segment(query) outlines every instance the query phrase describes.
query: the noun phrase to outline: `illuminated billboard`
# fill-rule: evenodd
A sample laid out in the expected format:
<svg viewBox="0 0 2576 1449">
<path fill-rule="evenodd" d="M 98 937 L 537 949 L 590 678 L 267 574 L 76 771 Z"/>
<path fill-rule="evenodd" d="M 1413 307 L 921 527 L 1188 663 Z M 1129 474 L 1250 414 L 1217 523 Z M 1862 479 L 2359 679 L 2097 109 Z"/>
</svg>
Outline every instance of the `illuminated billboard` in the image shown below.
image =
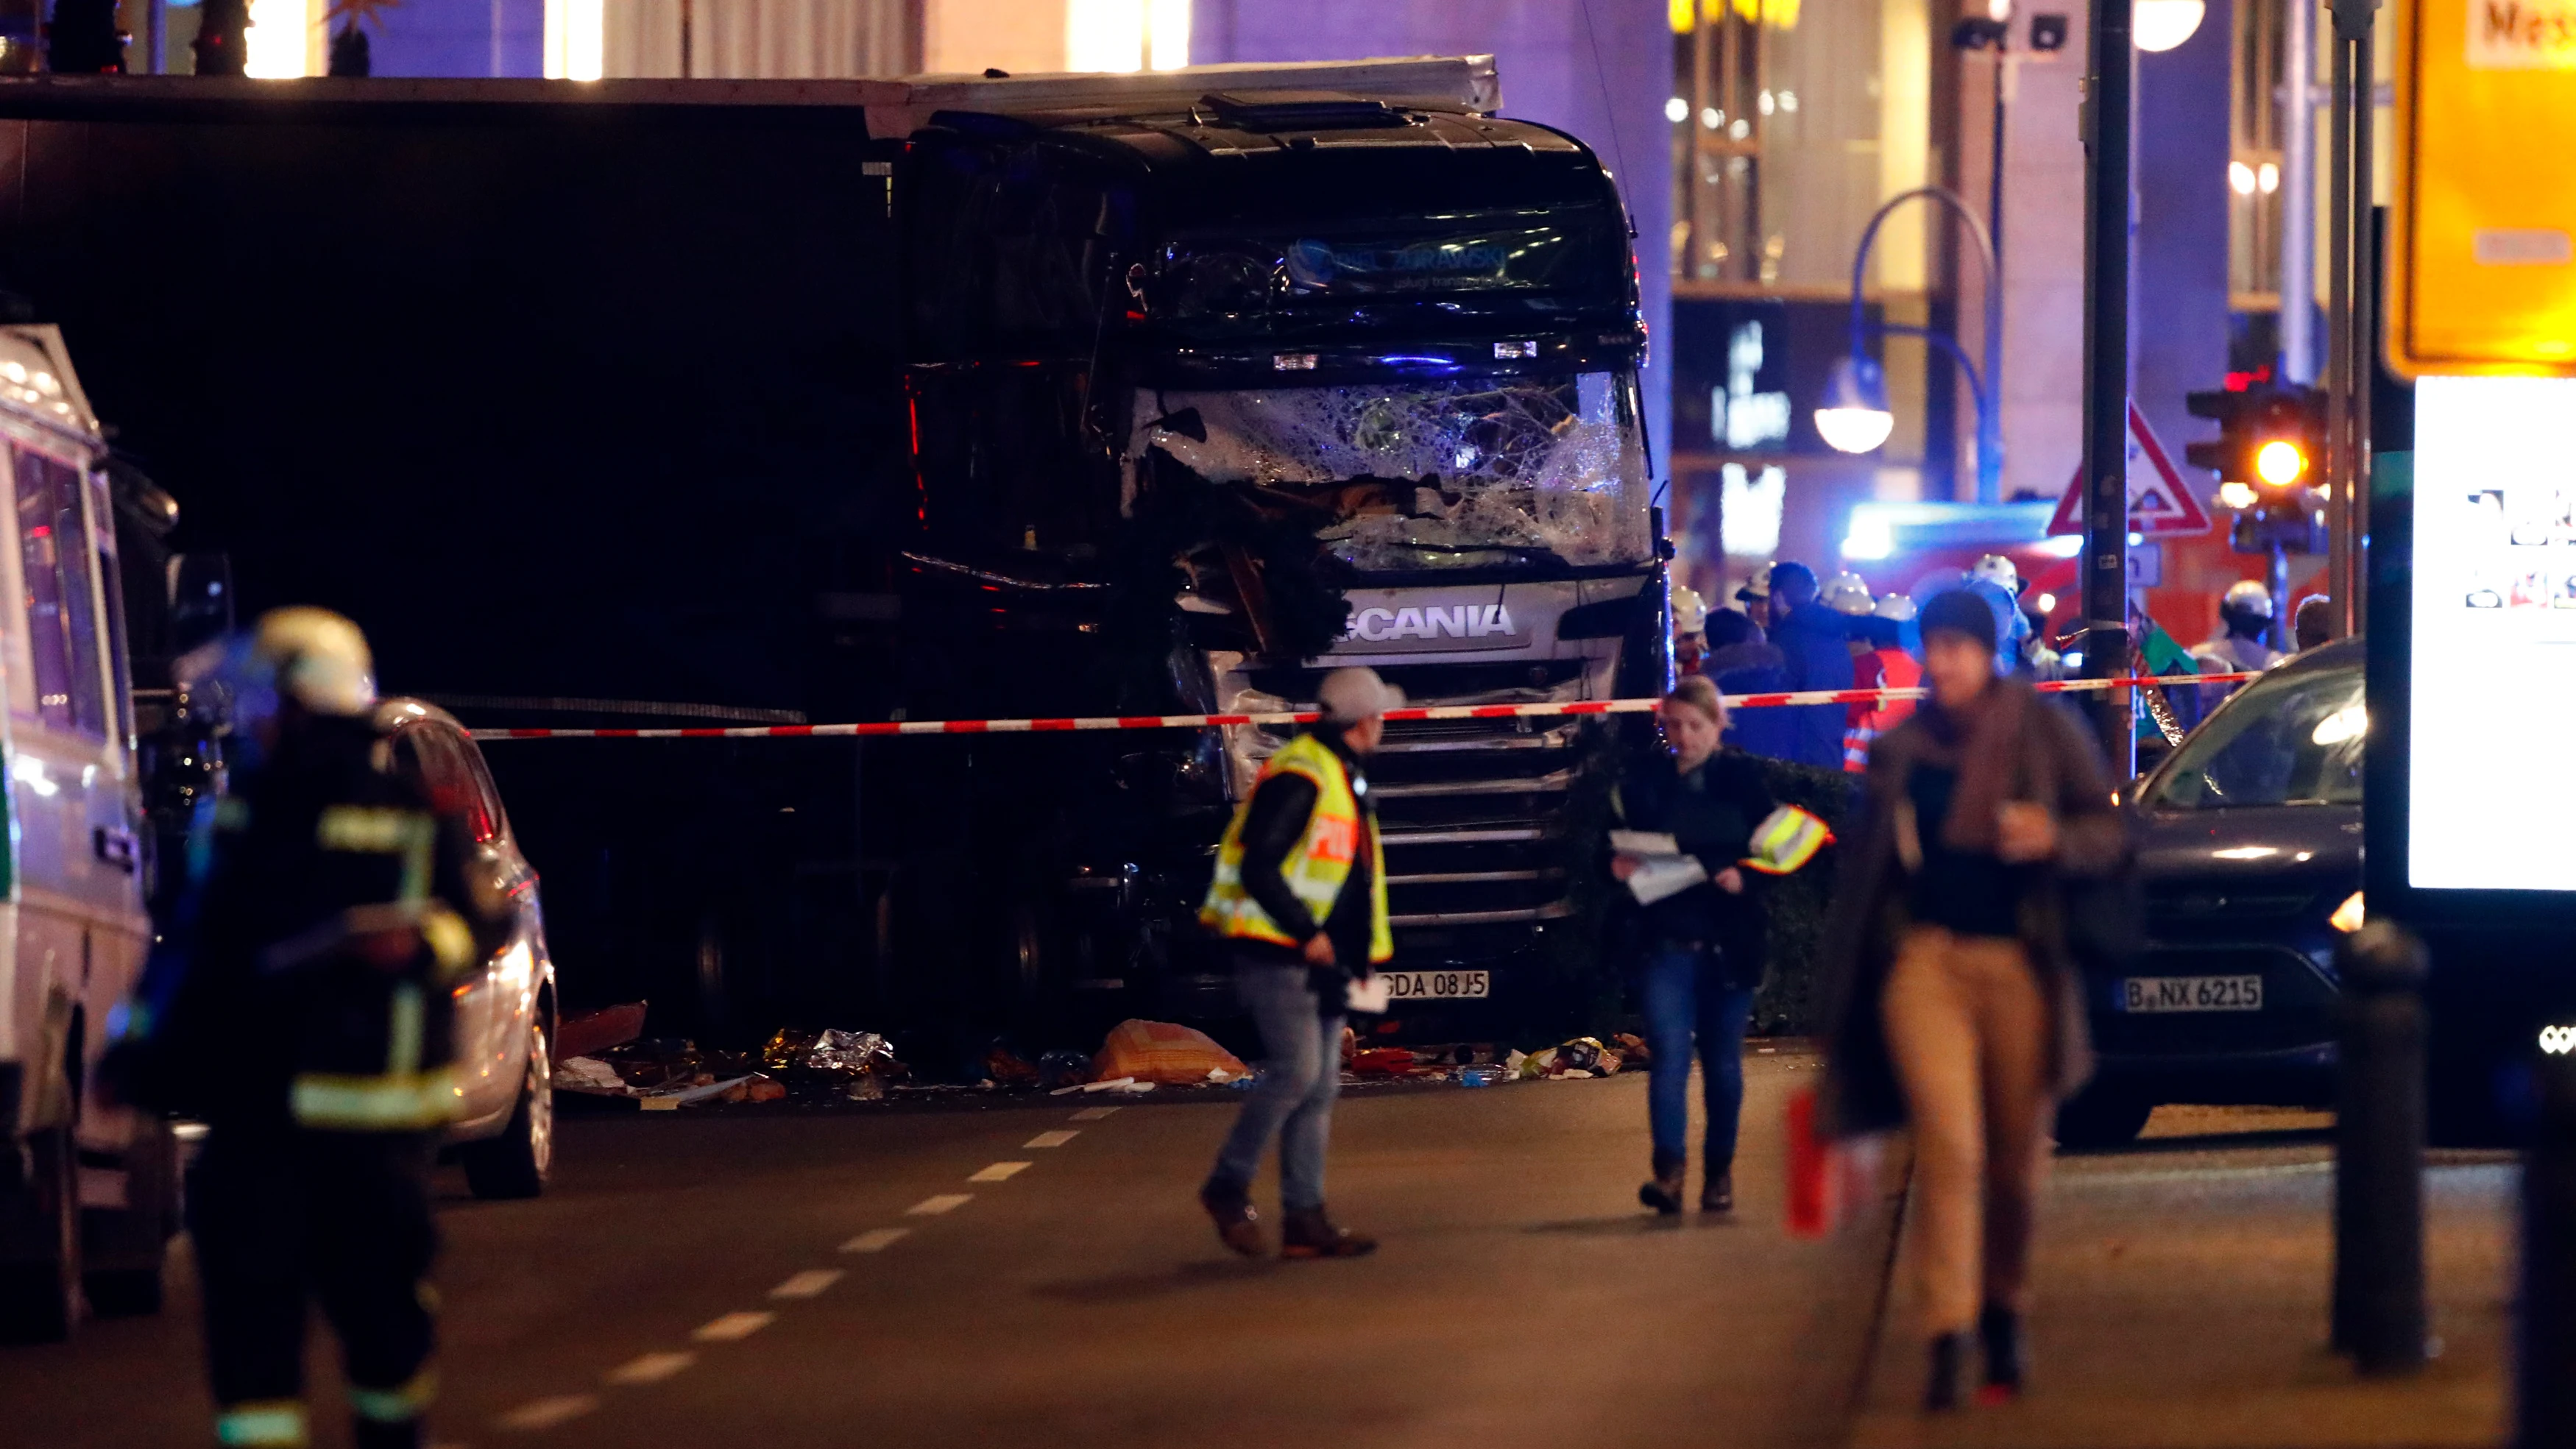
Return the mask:
<svg viewBox="0 0 2576 1449">
<path fill-rule="evenodd" d="M 2525 377 L 2424 377 L 2416 387 L 2407 877 L 2419 889 L 2576 891 L 2576 771 L 2566 764 L 2565 743 L 2576 720 L 2576 379 Z"/>
</svg>

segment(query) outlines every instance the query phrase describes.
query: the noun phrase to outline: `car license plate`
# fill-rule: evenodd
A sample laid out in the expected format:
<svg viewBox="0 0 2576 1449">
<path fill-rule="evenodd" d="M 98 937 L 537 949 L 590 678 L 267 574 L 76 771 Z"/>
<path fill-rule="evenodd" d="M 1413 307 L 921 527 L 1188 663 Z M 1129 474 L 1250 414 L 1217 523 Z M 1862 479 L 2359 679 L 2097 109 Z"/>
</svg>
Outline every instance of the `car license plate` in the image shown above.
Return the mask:
<svg viewBox="0 0 2576 1449">
<path fill-rule="evenodd" d="M 2122 981 L 2122 1010 L 2131 1013 L 2204 1012 L 2217 1011 L 2261 1011 L 2263 978 L 2259 975 L 2222 976 L 2127 978 Z"/>
<path fill-rule="evenodd" d="M 1453 970 L 1449 971 L 1383 971 L 1378 974 L 1388 981 L 1390 1001 L 1424 998 L 1484 998 L 1490 995 L 1490 976 L 1486 970 Z"/>
</svg>

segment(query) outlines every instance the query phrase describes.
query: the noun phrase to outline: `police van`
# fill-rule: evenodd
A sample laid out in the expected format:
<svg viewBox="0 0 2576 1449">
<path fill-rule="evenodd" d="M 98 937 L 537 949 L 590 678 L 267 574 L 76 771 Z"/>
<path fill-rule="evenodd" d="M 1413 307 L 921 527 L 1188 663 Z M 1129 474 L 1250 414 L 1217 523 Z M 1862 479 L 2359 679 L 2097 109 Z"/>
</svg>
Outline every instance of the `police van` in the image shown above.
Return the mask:
<svg viewBox="0 0 2576 1449">
<path fill-rule="evenodd" d="M 105 443 L 57 329 L 49 326 L 0 326 L 0 436 L 16 544 L 0 550 L 0 761 L 8 823 L 0 856 L 0 1149 L 0 1334 L 23 1340 L 62 1338 L 76 1318 L 83 1291 L 98 1312 L 151 1311 L 160 1303 L 164 1247 L 178 1226 L 177 1151 L 170 1126 L 150 1114 L 104 1104 L 90 1088 L 110 1009 L 133 990 L 150 941 L 130 670 Z"/>
</svg>

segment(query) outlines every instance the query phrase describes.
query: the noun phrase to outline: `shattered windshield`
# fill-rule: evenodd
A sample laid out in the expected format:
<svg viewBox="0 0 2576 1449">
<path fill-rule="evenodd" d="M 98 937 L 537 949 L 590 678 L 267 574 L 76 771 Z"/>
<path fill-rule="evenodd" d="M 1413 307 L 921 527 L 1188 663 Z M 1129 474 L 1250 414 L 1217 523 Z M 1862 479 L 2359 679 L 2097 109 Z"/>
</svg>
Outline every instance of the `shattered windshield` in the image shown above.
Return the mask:
<svg viewBox="0 0 2576 1449">
<path fill-rule="evenodd" d="M 1492 565 L 1537 557 L 1578 566 L 1647 561 L 1652 555 L 1646 470 L 1634 375 L 1604 371 L 1557 378 L 1514 378 L 1205 391 L 1140 390 L 1133 449 L 1158 448 L 1211 482 L 1245 487 L 1279 501 L 1305 504 L 1328 516 L 1318 534 L 1339 557 L 1364 572 Z"/>
</svg>

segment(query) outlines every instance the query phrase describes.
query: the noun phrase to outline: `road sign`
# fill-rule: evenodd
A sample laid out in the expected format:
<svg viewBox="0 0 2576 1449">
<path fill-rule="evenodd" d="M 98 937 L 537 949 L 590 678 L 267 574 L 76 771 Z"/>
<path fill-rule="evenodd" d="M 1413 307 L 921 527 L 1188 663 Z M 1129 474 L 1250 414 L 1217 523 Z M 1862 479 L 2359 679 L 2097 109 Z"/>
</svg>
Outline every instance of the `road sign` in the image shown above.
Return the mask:
<svg viewBox="0 0 2576 1449">
<path fill-rule="evenodd" d="M 2576 148 L 2565 143 L 2576 130 L 2576 8 L 2566 0 L 2403 0 L 2397 70 L 2386 350 L 2390 366 L 2401 374 L 2576 375 Z"/>
<path fill-rule="evenodd" d="M 2129 404 L 2126 461 L 2129 531 L 2146 537 L 2204 533 L 2211 527 L 2211 517 L 2187 485 L 2134 401 Z M 2050 536 L 2081 534 L 2084 530 L 2081 508 L 2084 493 L 2079 475 L 2071 479 L 2047 530 Z"/>
</svg>

